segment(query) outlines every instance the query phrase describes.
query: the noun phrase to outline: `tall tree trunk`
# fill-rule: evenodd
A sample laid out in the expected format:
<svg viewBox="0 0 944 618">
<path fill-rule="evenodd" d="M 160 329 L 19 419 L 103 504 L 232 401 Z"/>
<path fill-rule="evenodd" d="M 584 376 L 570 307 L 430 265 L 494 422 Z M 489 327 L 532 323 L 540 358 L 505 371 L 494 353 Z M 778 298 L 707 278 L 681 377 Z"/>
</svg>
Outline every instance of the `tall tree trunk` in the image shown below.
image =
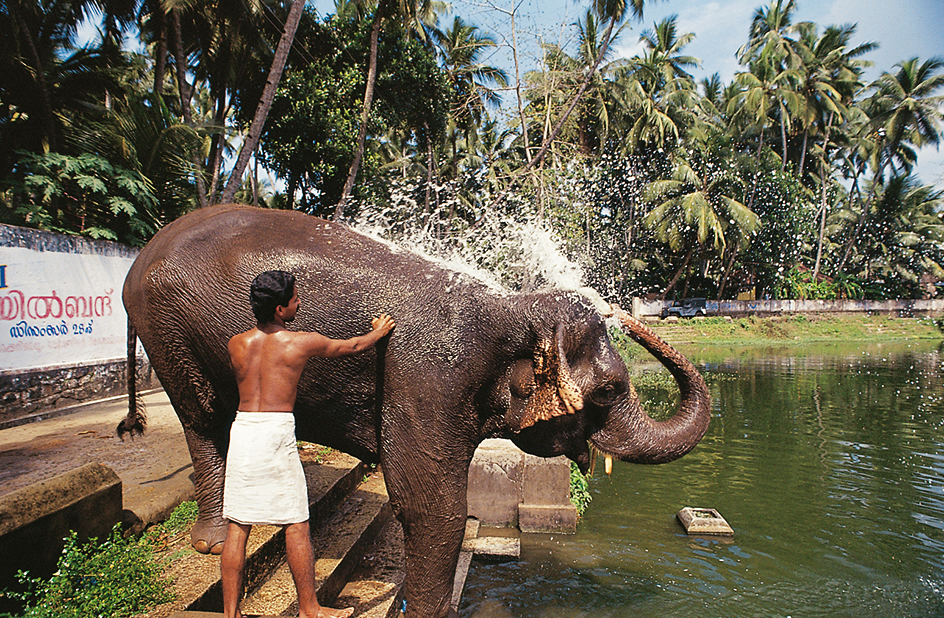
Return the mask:
<svg viewBox="0 0 944 618">
<path fill-rule="evenodd" d="M 167 16 L 159 2 L 155 8 L 155 18 L 157 21 L 157 38 L 156 43 L 153 93 L 158 98 L 162 97 L 163 93 L 163 85 L 166 67 L 167 55 Z"/>
<path fill-rule="evenodd" d="M 221 197 L 221 202 L 229 202 L 233 200 L 250 157 L 258 145 L 267 115 L 271 107 L 277 87 L 285 67 L 294 37 L 303 12 L 305 0 L 293 0 L 279 43 L 276 49 L 264 89 L 236 163 Z"/>
<path fill-rule="evenodd" d="M 224 132 L 225 120 L 228 110 L 227 97 L 225 95 L 214 97 L 217 102 L 216 111 L 214 115 L 214 124 L 216 130 L 211 141 L 211 146 L 209 159 L 210 173 L 210 184 L 208 190 L 208 204 L 216 204 L 216 200 L 217 192 L 219 188 L 224 148 L 225 148 L 225 137 Z"/>
<path fill-rule="evenodd" d="M 352 191 L 363 158 L 366 145 L 366 134 L 375 88 L 378 57 L 379 35 L 386 2 L 382 0 L 378 4 L 371 33 L 369 64 L 364 99 L 361 112 L 361 119 L 354 157 L 352 162 L 339 200 L 335 207 L 334 220 L 339 220 L 343 215 L 346 203 Z"/>
<path fill-rule="evenodd" d="M 39 91 L 42 110 L 42 125 L 44 134 L 43 139 L 44 147 L 53 152 L 58 151 L 58 142 L 55 124 L 55 116 L 52 106 L 50 93 L 43 64 L 38 52 L 33 36 L 25 19 L 15 9 L 15 1 L 7 4 L 11 15 L 21 31 L 26 44 L 33 67 L 33 76 L 36 86 Z"/>
<path fill-rule="evenodd" d="M 817 252 L 813 274 L 813 283 L 817 281 L 820 270 L 822 253 L 825 231 L 826 209 L 827 194 L 826 187 L 826 170 L 828 162 L 828 145 L 831 132 L 831 126 L 834 119 L 834 112 L 831 112 L 827 123 L 823 146 L 823 159 L 821 165 L 821 203 L 820 208 L 821 212 L 818 236 Z"/>
<path fill-rule="evenodd" d="M 808 128 L 804 130 L 803 140 L 801 149 L 801 153 L 799 161 L 798 176 L 799 180 L 802 182 L 803 178 L 805 162 L 806 152 L 807 154 L 808 142 L 809 131 Z"/>
<path fill-rule="evenodd" d="M 733 243 L 728 248 L 729 254 L 728 258 L 725 262 L 724 273 L 720 283 L 717 298 L 717 300 L 722 300 L 724 291 L 728 282 L 733 265 L 738 252 Z"/>
<path fill-rule="evenodd" d="M 682 263 L 667 287 L 659 296 L 659 300 L 664 300 L 671 290 L 672 291 L 678 282 L 686 268 L 687 268 L 693 254 L 694 246 L 689 248 Z"/>
<path fill-rule="evenodd" d="M 784 117 L 785 110 L 781 110 L 780 124 L 782 143 L 782 160 L 781 171 L 784 171 L 786 166 L 787 160 L 787 138 Z"/>
<path fill-rule="evenodd" d="M 877 194 L 877 187 L 882 178 L 885 166 L 884 162 L 884 158 L 880 152 L 878 168 L 873 178 L 872 184 L 869 190 L 869 197 L 863 202 L 862 211 L 856 227 L 845 248 L 844 254 L 836 270 L 837 273 L 841 273 L 856 244 L 858 238 L 867 221 L 871 206 L 874 201 Z M 880 142 L 880 151 L 885 147 L 884 136 Z"/>
<path fill-rule="evenodd" d="M 192 90 L 186 78 L 187 65 L 182 42 L 182 31 L 178 9 L 172 9 L 170 13 L 173 29 L 173 50 L 180 101 L 185 123 L 189 128 L 194 128 L 191 105 Z M 192 157 L 194 168 L 194 174 L 199 207 L 203 208 L 208 206 L 205 182 L 203 175 L 203 163 L 199 151 L 194 150 Z"/>
</svg>

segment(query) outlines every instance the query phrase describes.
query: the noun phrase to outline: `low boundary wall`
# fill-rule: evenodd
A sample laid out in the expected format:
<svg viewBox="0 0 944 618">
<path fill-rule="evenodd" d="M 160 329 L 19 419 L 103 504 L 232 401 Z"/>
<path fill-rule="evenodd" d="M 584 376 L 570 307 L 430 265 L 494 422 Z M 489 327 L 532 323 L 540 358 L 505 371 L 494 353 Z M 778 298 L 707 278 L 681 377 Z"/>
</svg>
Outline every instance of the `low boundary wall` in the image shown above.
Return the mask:
<svg viewBox="0 0 944 618">
<path fill-rule="evenodd" d="M 754 315 L 764 316 L 823 313 L 846 314 L 862 313 L 890 315 L 896 317 L 918 317 L 944 315 L 944 300 L 899 300 L 879 301 L 857 300 L 767 300 L 740 301 L 730 300 L 719 301 L 707 300 L 705 308 L 708 316 L 720 316 L 743 317 Z M 633 316 L 639 319 L 661 317 L 664 310 L 672 305 L 673 301 L 646 300 L 638 298 L 633 298 Z"/>
<path fill-rule="evenodd" d="M 122 283 L 139 250 L 117 243 L 0 224 L 0 423 L 23 421 L 38 413 L 46 413 L 90 400 L 126 393 L 127 319 L 121 300 Z M 138 386 L 144 389 L 158 387 L 142 348 L 137 346 Z"/>
</svg>

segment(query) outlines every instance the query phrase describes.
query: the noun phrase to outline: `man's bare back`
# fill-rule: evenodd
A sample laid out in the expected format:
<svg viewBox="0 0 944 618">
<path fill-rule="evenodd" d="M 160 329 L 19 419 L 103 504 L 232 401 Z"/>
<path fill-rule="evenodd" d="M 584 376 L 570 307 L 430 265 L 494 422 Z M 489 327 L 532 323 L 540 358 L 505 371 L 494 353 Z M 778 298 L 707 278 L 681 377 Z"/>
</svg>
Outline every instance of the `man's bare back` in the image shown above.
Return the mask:
<svg viewBox="0 0 944 618">
<path fill-rule="evenodd" d="M 293 411 L 300 377 L 308 359 L 315 357 L 330 358 L 351 355 L 367 349 L 392 330 L 396 323 L 388 315 L 383 314 L 372 320 L 372 331 L 364 335 L 345 340 L 330 339 L 316 332 L 298 332 L 286 330 L 285 324 L 295 318 L 299 304 L 297 292 L 287 307 L 277 306 L 275 320 L 271 323 L 257 326 L 232 338 L 227 346 L 237 380 L 240 396 L 239 411 Z"/>
</svg>

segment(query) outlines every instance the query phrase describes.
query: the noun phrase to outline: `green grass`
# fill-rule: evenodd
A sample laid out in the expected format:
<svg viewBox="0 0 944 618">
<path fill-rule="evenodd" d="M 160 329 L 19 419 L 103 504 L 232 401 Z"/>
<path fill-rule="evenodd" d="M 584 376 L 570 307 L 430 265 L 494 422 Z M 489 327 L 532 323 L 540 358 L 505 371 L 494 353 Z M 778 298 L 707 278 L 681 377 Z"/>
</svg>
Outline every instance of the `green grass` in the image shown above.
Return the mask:
<svg viewBox="0 0 944 618">
<path fill-rule="evenodd" d="M 120 524 L 114 527 L 109 537 L 100 543 L 96 538 L 80 544 L 74 531 L 68 536 L 55 573 L 47 581 L 22 572 L 18 575 L 28 591 L 24 593 L 4 593 L 25 603 L 25 610 L 16 616 L 23 618 L 86 618 L 90 617 L 129 618 L 146 612 L 159 604 L 174 600 L 173 583 L 163 573 L 164 565 L 174 557 L 158 555 L 175 536 L 186 533 L 197 517 L 196 502 L 185 502 L 179 506 L 163 524 L 151 528 L 141 536 L 125 538 L 121 533 Z M 9 613 L 4 618 L 14 618 Z"/>
<path fill-rule="evenodd" d="M 775 317 L 751 317 L 732 319 L 717 317 L 681 320 L 676 323 L 659 322 L 648 325 L 661 337 L 671 343 L 696 343 L 756 345 L 793 342 L 800 343 L 816 342 L 881 341 L 901 339 L 943 339 L 942 320 L 931 318 L 898 318 L 876 315 L 820 315 L 812 314 Z"/>
</svg>

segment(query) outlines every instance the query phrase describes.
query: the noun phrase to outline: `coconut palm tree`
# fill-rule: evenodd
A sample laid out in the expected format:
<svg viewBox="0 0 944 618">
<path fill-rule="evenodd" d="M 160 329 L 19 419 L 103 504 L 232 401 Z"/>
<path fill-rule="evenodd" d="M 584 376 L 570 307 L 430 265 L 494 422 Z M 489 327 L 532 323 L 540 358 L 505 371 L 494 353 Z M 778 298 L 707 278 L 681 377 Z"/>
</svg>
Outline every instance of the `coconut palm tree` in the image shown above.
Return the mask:
<svg viewBox="0 0 944 618">
<path fill-rule="evenodd" d="M 897 290 L 900 295 L 913 295 L 920 284 L 922 275 L 929 274 L 939 279 L 944 277 L 944 224 L 940 216 L 940 209 L 944 201 L 944 193 L 926 185 L 919 185 L 913 176 L 896 175 L 890 179 L 874 203 L 868 225 L 862 235 L 862 259 L 856 269 L 869 278 L 883 280 L 887 285 L 899 287 L 905 281 L 907 289 Z"/>
<path fill-rule="evenodd" d="M 452 148 L 452 167 L 457 177 L 459 170 L 457 144 L 460 132 L 469 140 L 471 132 L 483 122 L 487 107 L 497 107 L 500 103 L 500 98 L 492 86 L 507 87 L 509 78 L 504 70 L 480 63 L 481 56 L 488 48 L 496 46 L 494 39 L 487 35 L 480 33 L 478 27 L 467 23 L 460 17 L 456 15 L 451 26 L 444 31 L 430 29 L 443 69 L 451 82 L 454 99 L 450 114 L 453 125 L 450 140 Z"/>
<path fill-rule="evenodd" d="M 726 164 L 725 156 L 718 156 L 724 149 L 719 147 L 719 134 L 709 131 L 696 131 L 687 145 L 677 148 L 672 155 L 673 169 L 669 178 L 651 182 L 644 191 L 644 198 L 655 205 L 643 220 L 659 241 L 667 244 L 672 251 L 685 253 L 682 261 L 671 280 L 660 295 L 663 299 L 676 285 L 687 268 L 696 249 L 714 252 L 722 258 L 729 243 L 747 246 L 745 242 L 760 225 L 760 219 L 737 198 L 745 192 L 737 173 Z"/>
<path fill-rule="evenodd" d="M 915 157 L 913 148 L 939 143 L 941 136 L 941 122 L 944 118 L 942 107 L 944 96 L 937 94 L 944 86 L 944 75 L 939 72 L 944 66 L 944 59 L 934 58 L 922 62 L 916 57 L 896 64 L 899 70 L 894 73 L 885 72 L 869 87 L 875 92 L 864 105 L 871 119 L 870 136 L 874 145 L 871 150 L 870 163 L 875 171 L 868 199 L 864 201 L 863 208 L 855 229 L 847 242 L 843 256 L 836 268 L 840 271 L 845 266 L 867 221 L 872 204 L 882 183 L 886 165 L 895 168 L 895 161 L 899 162 L 903 171 L 911 171 Z"/>
<path fill-rule="evenodd" d="M 628 70 L 617 80 L 616 99 L 625 116 L 631 119 L 631 128 L 626 133 L 625 146 L 627 151 L 632 152 L 645 145 L 659 150 L 672 140 L 677 140 L 686 127 L 691 125 L 697 106 L 697 92 L 695 82 L 685 69 L 697 66 L 700 62 L 697 58 L 681 55 L 681 50 L 695 38 L 693 32 L 677 36 L 677 17 L 673 15 L 656 24 L 654 30 L 646 30 L 640 38 L 645 48 L 643 56 L 631 59 Z"/>
</svg>

